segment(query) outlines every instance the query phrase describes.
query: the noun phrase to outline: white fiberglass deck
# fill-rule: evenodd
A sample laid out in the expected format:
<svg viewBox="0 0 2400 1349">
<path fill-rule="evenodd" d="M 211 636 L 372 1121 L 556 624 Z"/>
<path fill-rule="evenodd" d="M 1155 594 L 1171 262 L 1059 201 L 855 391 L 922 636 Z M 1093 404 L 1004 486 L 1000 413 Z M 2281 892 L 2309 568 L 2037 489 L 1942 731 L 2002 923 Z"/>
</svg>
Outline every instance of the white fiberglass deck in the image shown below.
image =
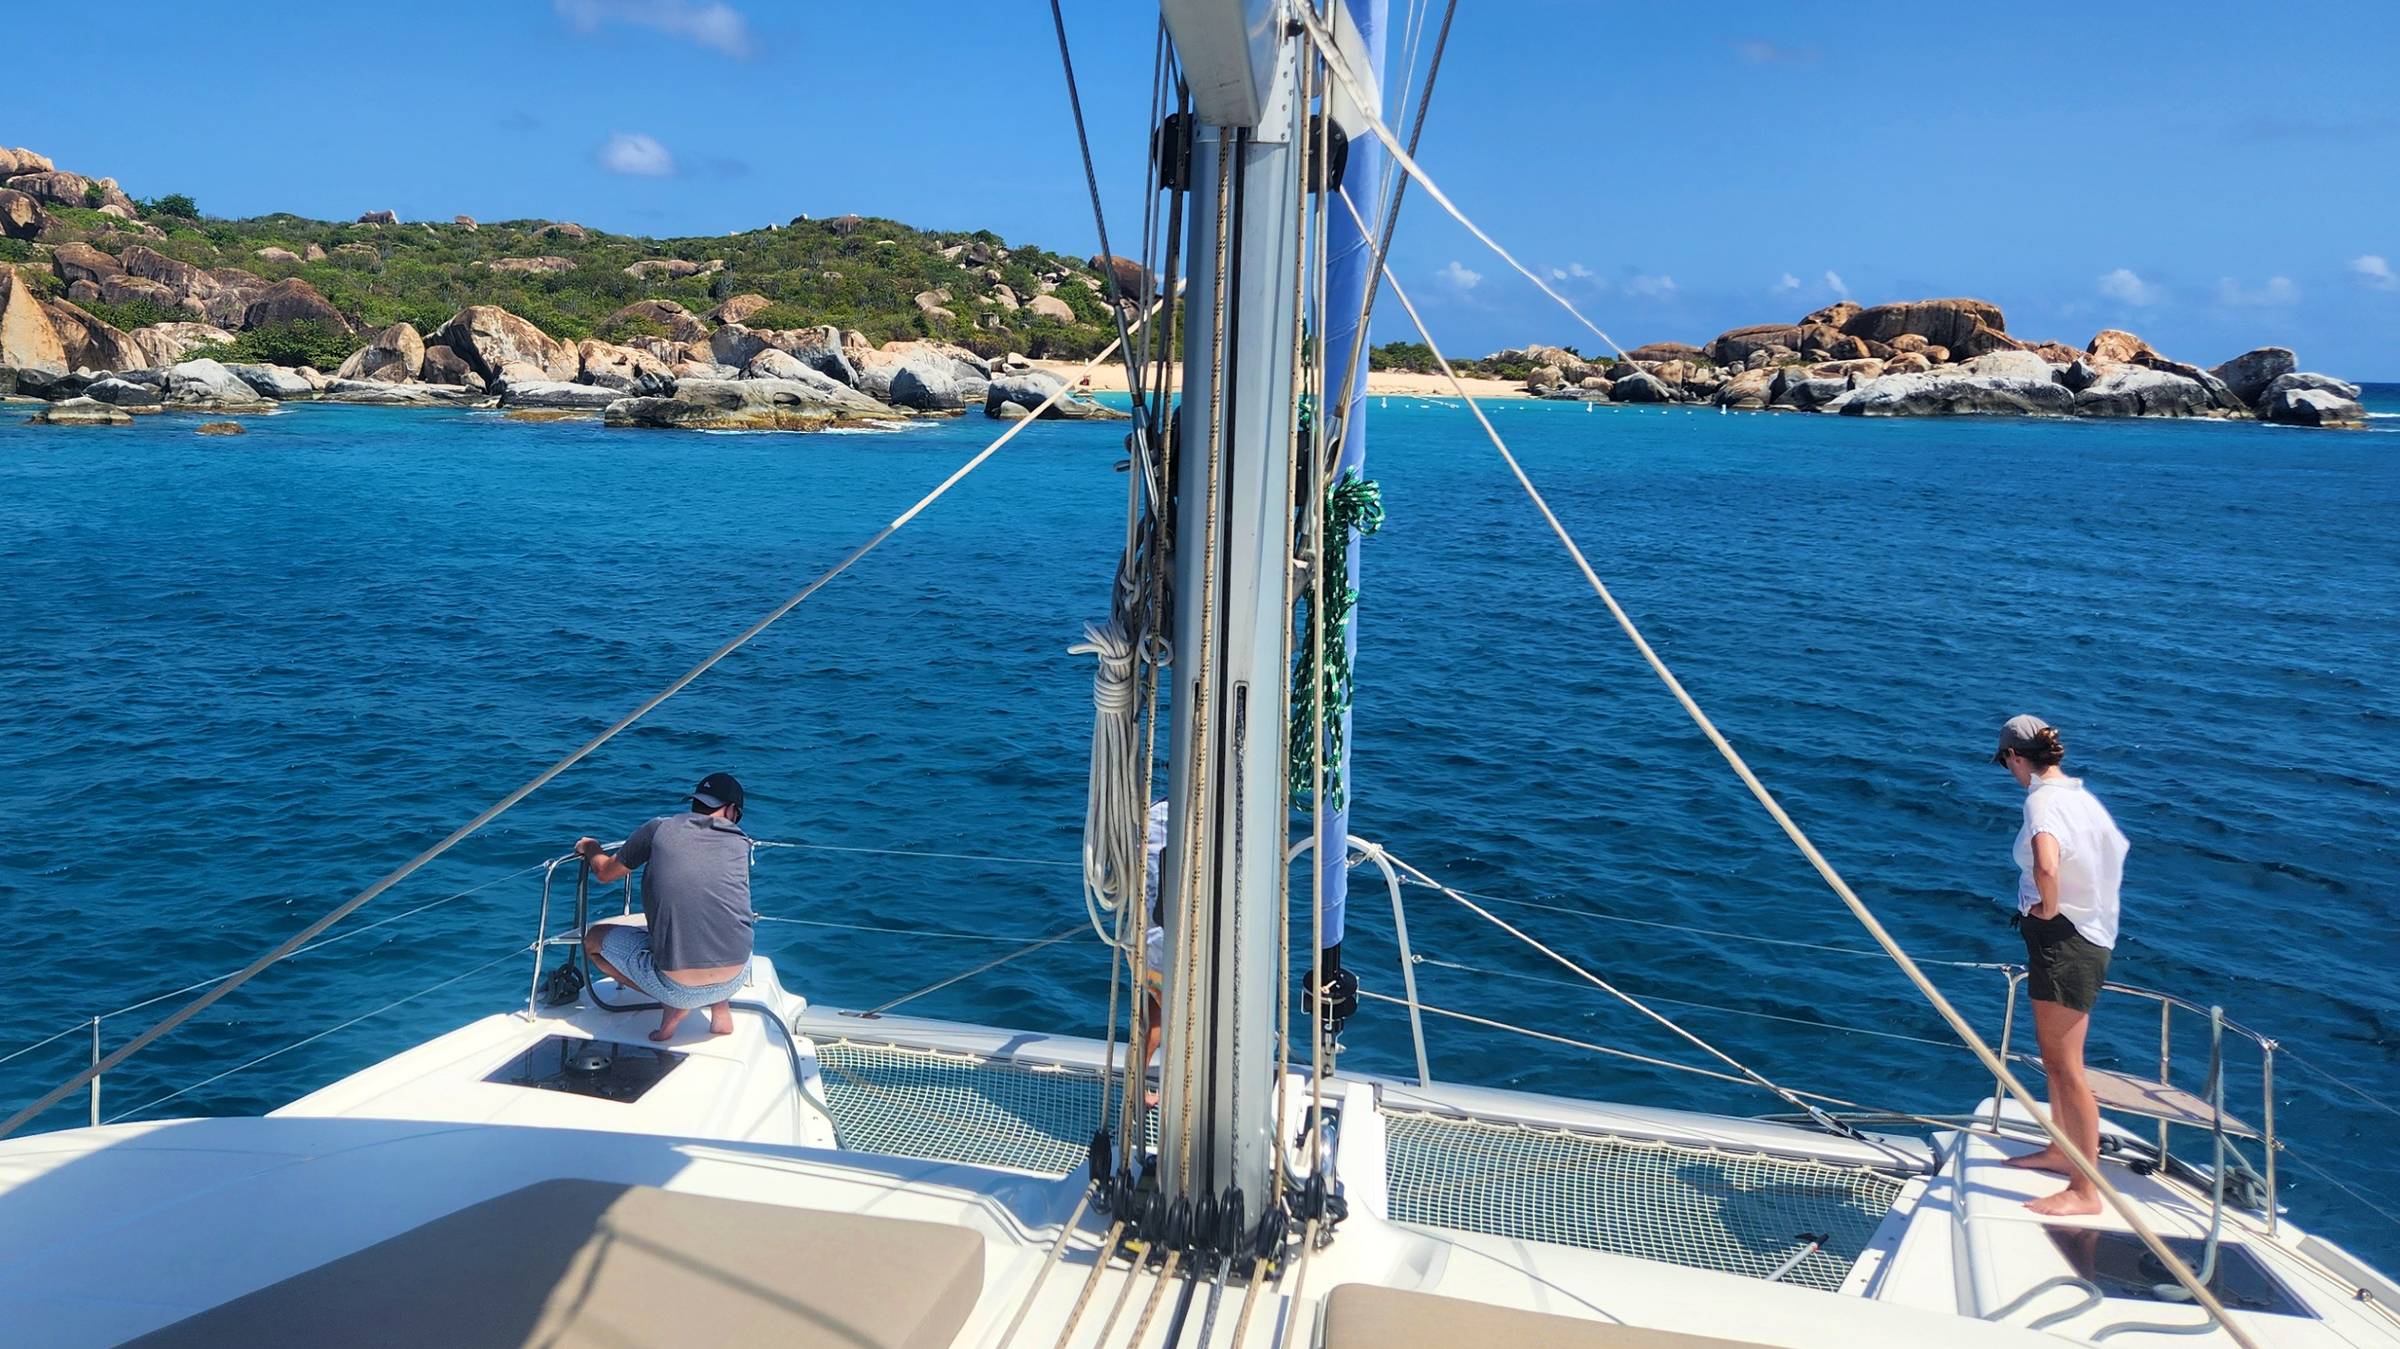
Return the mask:
<svg viewBox="0 0 2400 1349">
<path fill-rule="evenodd" d="M 561 1179 L 934 1224 L 974 1234 L 983 1280 L 952 1344 L 996 1349 L 1022 1309 L 1025 1345 L 1055 1343 L 1085 1301 L 1072 1346 L 1118 1345 L 1158 1300 L 1140 1348 L 1162 1344 L 1182 1285 L 1115 1261 L 1094 1273 L 1101 1224 L 1078 1222 L 1050 1276 L 1041 1270 L 1086 1193 L 1079 1150 L 1099 1107 L 1100 1044 L 989 1028 L 808 1010 L 761 961 L 733 1036 L 679 1035 L 674 1066 L 625 1100 L 492 1080 L 533 1045 L 641 1042 L 655 1015 L 573 1007 L 551 1016 L 489 1016 L 308 1096 L 268 1118 L 130 1124 L 0 1141 L 0 1316 L 13 1345 L 99 1346 L 157 1329 L 532 1184 Z M 1243 1346 L 1279 1344 L 1287 1318 L 1311 1344 L 1327 1293 L 1353 1284 L 1752 1344 L 1830 1346 L 2040 1344 L 2029 1324 L 2071 1298 L 2035 1302 L 1994 1325 L 1981 1318 L 2072 1266 L 2018 1201 L 2047 1180 L 1999 1168 L 2000 1149 L 1971 1140 L 1962 1201 L 1931 1150 L 1825 1136 L 1765 1122 L 1345 1077 L 1329 1085 L 1327 1105 L 1340 1115 L 1334 1159 L 1351 1211 L 1333 1241 L 1260 1286 Z M 2293 1229 L 2272 1240 L 2243 1218 L 2237 1236 L 2310 1304 L 2308 1316 L 2236 1313 L 2267 1345 L 2400 1345 L 2389 1317 L 2297 1254 Z M 2174 1233 L 2195 1234 L 2207 1216 L 2187 1190 L 2124 1173 L 2120 1181 Z M 1235 1279 L 1203 1337 L 1207 1289 L 1197 1290 L 1179 1345 L 1232 1346 L 1246 1287 Z M 2191 1310 L 2113 1299 L 2059 1329 L 2083 1339 L 2123 1322 L 2191 1320 Z M 1776 1284 L 1761 1277 L 1789 1257 L 1803 1221 L 1826 1240 Z M 2109 1346 L 2188 1345 L 2224 1337 L 2131 1333 L 2107 1337 Z M 773 1264 L 805 1298 L 806 1264 Z M 1306 1112 L 1305 1082 L 1287 1081 L 1293 1118 Z"/>
</svg>

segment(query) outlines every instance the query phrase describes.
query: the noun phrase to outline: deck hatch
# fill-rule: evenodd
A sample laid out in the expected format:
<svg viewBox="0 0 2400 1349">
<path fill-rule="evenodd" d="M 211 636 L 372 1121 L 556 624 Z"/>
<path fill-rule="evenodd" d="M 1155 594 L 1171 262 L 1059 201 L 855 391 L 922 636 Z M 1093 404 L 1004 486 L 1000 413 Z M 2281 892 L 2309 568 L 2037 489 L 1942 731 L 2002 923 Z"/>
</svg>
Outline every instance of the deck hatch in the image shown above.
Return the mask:
<svg viewBox="0 0 2400 1349">
<path fill-rule="evenodd" d="M 487 1082 L 551 1091 L 622 1103 L 635 1102 L 682 1062 L 684 1054 L 656 1047 L 552 1034 L 542 1039 L 483 1079 Z"/>
<path fill-rule="evenodd" d="M 1805 1249 L 1811 1237 L 1822 1238 L 1821 1248 L 1798 1258 L 1782 1281 L 1836 1291 L 1903 1188 L 1901 1177 L 1878 1169 L 1491 1120 L 1385 1109 L 1391 1218 L 1399 1221 L 1573 1246 L 1764 1279 Z"/>
<path fill-rule="evenodd" d="M 2156 1291 L 2160 1284 L 2173 1285 L 2173 1278 L 2134 1233 L 2047 1224 L 2043 1228 L 2076 1275 L 2093 1284 L 2105 1297 L 2172 1304 L 2182 1300 L 2163 1297 Z M 2215 1271 L 2208 1288 L 2229 1310 L 2307 1317 L 2314 1316 L 2246 1246 L 2226 1240 L 2219 1245 Z M 2192 1270 L 2200 1270 L 2205 1259 L 2204 1238 L 2178 1236 L 2164 1238 L 2169 1248 Z"/>
</svg>

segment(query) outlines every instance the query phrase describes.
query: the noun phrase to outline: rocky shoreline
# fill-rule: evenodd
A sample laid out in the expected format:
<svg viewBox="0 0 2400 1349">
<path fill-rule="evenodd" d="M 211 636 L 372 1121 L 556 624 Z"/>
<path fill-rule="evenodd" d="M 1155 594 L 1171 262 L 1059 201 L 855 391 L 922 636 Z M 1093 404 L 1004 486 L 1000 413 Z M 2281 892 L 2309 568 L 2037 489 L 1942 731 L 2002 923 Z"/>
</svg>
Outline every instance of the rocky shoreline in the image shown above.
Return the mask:
<svg viewBox="0 0 2400 1349">
<path fill-rule="evenodd" d="M 0 267 L 0 395 L 44 400 L 33 420 L 55 425 L 113 425 L 155 411 L 243 412 L 299 401 L 407 407 L 458 407 L 580 412 L 621 427 L 798 430 L 895 422 L 978 409 L 997 420 L 1026 417 L 1056 394 L 1043 418 L 1104 420 L 1126 414 L 1066 390 L 1064 382 L 1018 356 L 993 362 L 959 347 L 924 340 L 868 344 L 862 335 L 831 327 L 766 331 L 679 315 L 702 336 L 686 340 L 641 337 L 623 344 L 555 339 L 518 315 L 493 306 L 469 305 L 428 336 L 401 322 L 373 334 L 331 376 L 308 367 L 222 362 L 188 352 L 227 342 L 232 334 L 202 324 L 166 324 L 123 334 L 67 301 L 41 301 L 11 268 Z"/>
<path fill-rule="evenodd" d="M 472 407 L 597 416 L 609 426 L 682 429 L 802 429 L 887 423 L 980 410 L 992 418 L 1110 419 L 1126 415 L 1086 398 L 1015 351 L 992 359 L 955 343 L 924 339 L 882 341 L 834 326 L 767 328 L 746 322 L 778 307 L 761 293 L 728 294 L 701 314 L 669 298 L 643 298 L 623 305 L 597 325 L 625 340 L 566 340 L 497 304 L 468 304 L 427 333 L 406 322 L 366 328 L 299 275 L 273 281 L 240 267 L 203 268 L 160 251 L 174 243 L 114 181 L 59 171 L 45 155 L 0 148 L 0 237 L 40 262 L 0 262 L 0 398 L 40 400 L 32 420 L 57 425 L 123 425 L 142 414 L 172 409 L 233 414 L 298 401 L 413 407 Z M 243 334 L 295 325 L 359 343 L 329 374 L 313 367 L 220 360 Z M 932 266 L 987 282 L 1011 251 L 977 240 L 941 249 Z M 1098 293 L 1098 277 L 1051 269 L 1022 305 L 1041 319 L 1073 318 L 1072 307 L 1048 291 L 1077 282 Z M 637 282 L 716 275 L 726 264 L 650 258 L 621 269 Z M 124 331 L 83 305 L 176 317 Z M 503 258 L 493 268 L 557 273 L 577 265 L 567 258 Z M 300 266 L 327 256 L 311 244 L 309 257 L 273 247 L 258 251 L 269 264 Z M 951 318 L 939 286 L 915 296 L 916 311 Z M 406 228 L 390 211 L 362 215 L 365 229 Z M 584 238 L 582 227 L 553 221 L 541 231 L 560 240 Z M 96 233 L 66 225 L 77 211 L 111 228 Z M 378 257 L 372 245 L 342 242 L 331 251 Z M 827 222 L 836 235 L 857 230 L 855 216 Z M 476 230 L 463 216 L 451 227 Z"/>
<path fill-rule="evenodd" d="M 2246 418 L 2306 427 L 2358 428 L 2366 423 L 2357 385 L 2300 369 L 2291 349 L 2258 347 L 2208 370 L 2165 357 L 2133 333 L 2105 328 L 2079 348 L 2055 341 L 2027 342 L 2009 335 L 1999 306 L 1977 299 L 1935 299 L 1868 306 L 1847 301 L 1812 312 L 1796 322 L 1735 328 L 1700 346 L 1666 341 L 1636 348 L 1611 361 L 1596 363 L 1564 348 L 1536 346 L 1499 353 L 1482 364 L 1532 368 L 1524 387 L 1537 398 L 1625 403 L 1705 403 L 1728 409 L 1794 411 L 1856 416 L 2013 415 Z"/>
</svg>

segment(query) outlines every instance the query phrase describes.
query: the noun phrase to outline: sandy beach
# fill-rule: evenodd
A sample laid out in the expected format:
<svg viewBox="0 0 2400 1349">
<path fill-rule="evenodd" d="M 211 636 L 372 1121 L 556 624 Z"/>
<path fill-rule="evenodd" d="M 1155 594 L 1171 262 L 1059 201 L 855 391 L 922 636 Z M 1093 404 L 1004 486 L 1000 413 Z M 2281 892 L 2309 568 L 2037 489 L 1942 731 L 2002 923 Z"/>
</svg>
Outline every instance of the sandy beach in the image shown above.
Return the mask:
<svg viewBox="0 0 2400 1349">
<path fill-rule="evenodd" d="M 1437 373 L 1432 375 L 1377 370 L 1369 374 L 1368 391 L 1371 395 L 1455 397 L 1456 392 L 1449 380 Z M 1522 382 L 1461 376 L 1467 391 L 1479 399 L 1528 398 Z M 1128 384 L 1123 364 L 1111 360 L 1091 369 L 1089 389 L 1096 392 L 1124 392 Z M 1035 367 L 1072 382 L 1082 374 L 1082 361 L 1033 361 Z"/>
</svg>

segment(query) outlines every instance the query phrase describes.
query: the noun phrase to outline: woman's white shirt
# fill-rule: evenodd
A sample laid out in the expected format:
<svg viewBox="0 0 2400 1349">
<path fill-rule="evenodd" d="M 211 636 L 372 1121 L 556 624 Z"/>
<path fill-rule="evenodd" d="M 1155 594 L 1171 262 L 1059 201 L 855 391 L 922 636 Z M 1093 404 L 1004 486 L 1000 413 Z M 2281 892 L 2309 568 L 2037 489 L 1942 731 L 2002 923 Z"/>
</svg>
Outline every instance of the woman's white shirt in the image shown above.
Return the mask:
<svg viewBox="0 0 2400 1349">
<path fill-rule="evenodd" d="M 2023 824 L 2014 846 L 2014 859 L 2021 869 L 2018 905 L 2020 913 L 2033 913 L 2042 901 L 2034 879 L 2033 836 L 2049 833 L 2059 844 L 2059 910 L 2088 941 L 2113 949 L 2118 934 L 2123 863 L 2130 845 L 2101 802 L 2077 778 L 2037 776 L 2026 791 Z"/>
</svg>

